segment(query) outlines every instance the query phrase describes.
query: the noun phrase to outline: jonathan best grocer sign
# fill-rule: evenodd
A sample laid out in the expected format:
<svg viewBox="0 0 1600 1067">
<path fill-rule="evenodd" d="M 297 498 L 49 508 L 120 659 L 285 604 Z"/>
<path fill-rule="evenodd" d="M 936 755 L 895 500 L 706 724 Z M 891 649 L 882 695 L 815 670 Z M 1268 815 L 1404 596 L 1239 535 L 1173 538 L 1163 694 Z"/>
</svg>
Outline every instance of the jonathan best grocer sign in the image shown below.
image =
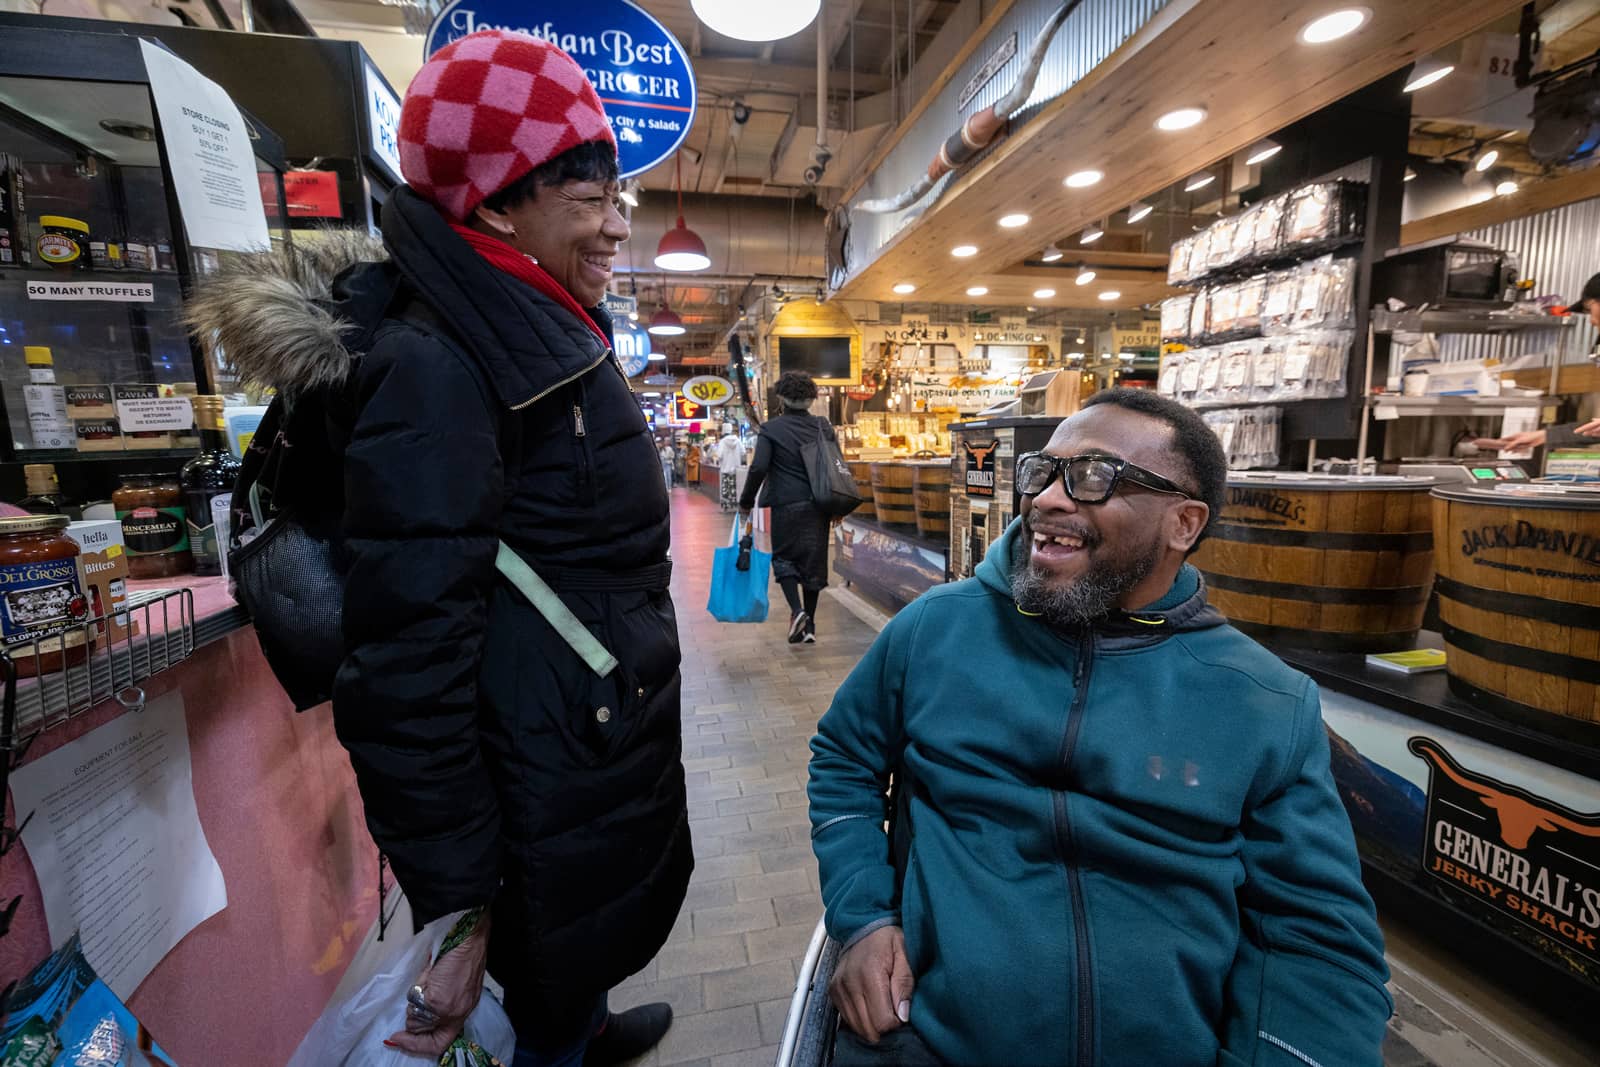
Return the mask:
<svg viewBox="0 0 1600 1067">
<path fill-rule="evenodd" d="M 624 178 L 643 173 L 672 156 L 692 126 L 696 108 L 696 85 L 686 52 L 673 34 L 653 17 L 628 0 L 592 0 L 570 5 L 539 5 L 520 0 L 452 0 L 435 19 L 426 40 L 425 57 L 476 31 L 498 29 L 523 32 L 561 47 L 580 64 L 604 104 L 617 141 L 621 174 Z"/>
</svg>

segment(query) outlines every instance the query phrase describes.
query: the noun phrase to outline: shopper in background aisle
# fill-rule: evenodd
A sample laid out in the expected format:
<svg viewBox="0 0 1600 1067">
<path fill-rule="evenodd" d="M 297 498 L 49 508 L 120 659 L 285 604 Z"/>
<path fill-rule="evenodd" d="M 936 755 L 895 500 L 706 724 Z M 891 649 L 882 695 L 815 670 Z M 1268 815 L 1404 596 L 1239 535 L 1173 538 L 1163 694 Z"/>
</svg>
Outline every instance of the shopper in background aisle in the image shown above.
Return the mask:
<svg viewBox="0 0 1600 1067">
<path fill-rule="evenodd" d="M 383 239 L 392 263 L 344 278 L 336 288 L 370 287 L 380 316 L 355 376 L 357 416 L 346 454 L 347 654 L 333 693 L 337 732 L 352 756 L 372 836 L 390 860 L 418 923 L 462 909 L 485 909 L 470 942 L 418 978 L 423 1004 L 393 1044 L 437 1058 L 477 1001 L 485 969 L 502 983 L 518 1037 L 517 1066 L 617 1063 L 647 1052 L 671 1025 L 666 1004 L 608 1015 L 606 991 L 649 963 L 672 930 L 693 868 L 682 767 L 677 631 L 669 594 L 669 503 L 658 481 L 650 432 L 611 353 L 610 321 L 599 305 L 629 227 L 619 211 L 616 143 L 597 95 L 575 62 L 553 45 L 524 34 L 486 30 L 436 52 L 411 83 L 402 108 L 398 145 L 405 179 L 383 209 Z M 604 678 L 588 666 L 553 622 L 496 573 L 501 542 L 556 590 L 576 620 L 623 662 Z"/>
<path fill-rule="evenodd" d="M 1522 451 L 1541 447 L 1558 448 L 1572 448 L 1595 447 L 1600 436 L 1600 417 L 1583 421 L 1555 425 L 1547 428 L 1515 433 L 1505 437 L 1477 439 L 1474 444 L 1482 450 Z M 1578 305 L 1588 313 L 1591 324 L 1600 330 L 1600 274 L 1595 274 L 1584 286 Z"/>
<path fill-rule="evenodd" d="M 830 991 L 844 1018 L 835 1065 L 908 1063 L 1240 1065 L 1378 1067 L 1391 1002 L 1376 910 L 1362 884 L 1353 832 L 1330 773 L 1330 750 L 1315 684 L 1239 633 L 1207 604 L 1199 572 L 1184 562 L 1222 507 L 1227 469 L 1217 438 L 1193 411 L 1148 391 L 1125 389 L 1098 393 L 1058 428 L 1045 451 L 1017 459 L 1022 515 L 990 550 L 975 578 L 932 590 L 894 618 L 840 689 L 814 740 L 808 797 L 829 932 L 845 944 Z M 895 775 L 896 810 L 886 812 L 885 789 Z"/>
<path fill-rule="evenodd" d="M 739 437 L 730 425 L 715 447 L 714 455 L 719 471 L 719 501 L 721 510 L 725 513 L 734 510 L 737 505 L 737 472 L 743 460 L 744 448 Z"/>
<path fill-rule="evenodd" d="M 700 484 L 701 478 L 702 448 L 699 443 L 691 443 L 688 447 L 686 457 L 686 466 L 685 477 L 686 483 L 692 486 Z"/>
<path fill-rule="evenodd" d="M 670 439 L 662 441 L 658 451 L 665 487 L 670 491 L 673 486 L 675 455 Z"/>
<path fill-rule="evenodd" d="M 809 407 L 819 393 L 813 379 L 802 371 L 784 372 L 775 386 L 783 411 L 762 426 L 739 505 L 741 516 L 748 519 L 764 484 L 760 506 L 771 508 L 773 571 L 791 611 L 789 643 L 816 642 L 815 614 L 821 589 L 826 588 L 830 521 L 814 504 L 802 449 L 822 437 L 836 438 L 828 419 L 809 414 Z"/>
</svg>

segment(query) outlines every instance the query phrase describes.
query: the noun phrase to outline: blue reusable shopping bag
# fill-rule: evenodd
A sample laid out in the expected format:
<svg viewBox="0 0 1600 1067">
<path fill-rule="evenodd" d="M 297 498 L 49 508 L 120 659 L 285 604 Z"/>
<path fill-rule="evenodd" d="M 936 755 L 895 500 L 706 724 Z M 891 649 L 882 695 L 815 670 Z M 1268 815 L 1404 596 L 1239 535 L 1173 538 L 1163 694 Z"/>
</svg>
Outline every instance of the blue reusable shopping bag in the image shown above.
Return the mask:
<svg viewBox="0 0 1600 1067">
<path fill-rule="evenodd" d="M 707 609 L 718 621 L 736 623 L 764 622 L 768 612 L 768 591 L 771 556 L 752 547 L 749 552 L 748 570 L 738 570 L 740 550 L 738 543 L 739 518 L 735 516 L 728 545 L 714 551 L 712 576 Z"/>
</svg>

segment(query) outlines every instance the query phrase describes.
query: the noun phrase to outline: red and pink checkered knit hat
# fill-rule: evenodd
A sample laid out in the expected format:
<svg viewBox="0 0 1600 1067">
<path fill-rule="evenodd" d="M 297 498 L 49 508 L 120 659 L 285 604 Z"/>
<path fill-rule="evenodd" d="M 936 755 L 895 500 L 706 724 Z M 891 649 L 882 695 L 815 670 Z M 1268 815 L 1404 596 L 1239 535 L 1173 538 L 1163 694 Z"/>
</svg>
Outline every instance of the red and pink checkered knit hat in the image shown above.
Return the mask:
<svg viewBox="0 0 1600 1067">
<path fill-rule="evenodd" d="M 435 53 L 411 82 L 403 103 L 398 134 L 402 176 L 412 188 L 453 220 L 464 221 L 482 200 L 518 180 L 534 168 L 585 142 L 616 142 L 600 100 L 578 64 L 566 52 L 542 40 L 516 32 L 492 30 L 470 34 Z"/>
</svg>

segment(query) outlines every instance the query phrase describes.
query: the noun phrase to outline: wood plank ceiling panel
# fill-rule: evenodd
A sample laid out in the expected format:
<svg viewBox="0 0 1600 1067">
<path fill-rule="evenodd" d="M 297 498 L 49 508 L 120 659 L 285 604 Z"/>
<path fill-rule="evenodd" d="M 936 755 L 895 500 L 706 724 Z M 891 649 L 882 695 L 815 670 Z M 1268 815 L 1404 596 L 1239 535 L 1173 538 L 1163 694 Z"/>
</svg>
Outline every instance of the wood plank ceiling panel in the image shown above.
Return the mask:
<svg viewBox="0 0 1600 1067">
<path fill-rule="evenodd" d="M 1376 0 L 1371 21 L 1356 34 L 1332 43 L 1309 47 L 1296 39 L 1303 25 L 1330 10 L 1328 0 L 1173 0 L 1152 23 L 982 162 L 960 177 L 922 217 L 897 235 L 877 259 L 849 280 L 837 295 L 857 300 L 893 300 L 892 285 L 904 281 L 918 285 L 917 300 L 1000 305 L 1013 290 L 998 280 L 1009 267 L 1036 256 L 1040 248 L 1157 192 L 1519 7 L 1515 0 Z M 1189 132 L 1158 132 L 1154 121 L 1167 111 L 1190 105 L 1208 108 L 1208 120 Z M 1087 190 L 1067 190 L 1061 183 L 1066 174 L 1088 168 L 1104 171 L 1105 180 Z M 995 220 L 1008 212 L 1027 212 L 1033 222 L 1020 230 L 1002 231 Z M 1123 298 L 1104 307 L 1133 307 L 1147 290 L 1118 283 Z M 978 256 L 956 260 L 949 251 L 962 243 L 979 247 Z M 977 300 L 964 294 L 972 285 L 988 285 L 992 295 Z"/>
</svg>

